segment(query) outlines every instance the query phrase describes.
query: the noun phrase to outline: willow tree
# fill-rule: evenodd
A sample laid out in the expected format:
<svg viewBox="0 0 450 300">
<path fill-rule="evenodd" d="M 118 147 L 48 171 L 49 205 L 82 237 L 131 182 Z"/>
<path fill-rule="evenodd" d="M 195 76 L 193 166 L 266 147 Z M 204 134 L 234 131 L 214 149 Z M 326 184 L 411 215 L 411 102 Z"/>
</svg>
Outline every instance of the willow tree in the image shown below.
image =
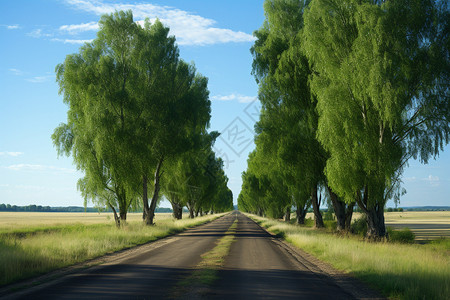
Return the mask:
<svg viewBox="0 0 450 300">
<path fill-rule="evenodd" d="M 305 34 L 303 43 L 314 72 L 312 87 L 318 99 L 317 109 L 319 113 L 318 138 L 330 155 L 326 165 L 326 174 L 330 187 L 348 203 L 356 200 L 368 219 L 368 236 L 377 239 L 386 235 L 383 210 L 387 200 L 398 194 L 398 180 L 408 159 L 414 157 L 426 163 L 430 157 L 436 157 L 449 138 L 450 105 L 448 92 L 449 82 L 449 16 L 447 4 L 443 1 L 401 0 L 396 1 L 326 0 L 313 0 L 305 14 Z"/>
<path fill-rule="evenodd" d="M 139 193 L 143 197 L 144 218 L 145 224 L 153 224 L 154 213 L 159 196 L 160 180 L 163 162 L 166 158 L 178 155 L 194 146 L 198 132 L 206 130 L 210 116 L 210 104 L 206 78 L 197 74 L 195 68 L 179 59 L 179 53 L 174 37 L 168 36 L 169 29 L 165 27 L 157 20 L 152 24 L 147 20 L 142 28 L 135 23 L 131 11 L 125 12 L 120 11 L 110 15 L 103 15 L 99 23 L 100 29 L 95 40 L 82 46 L 79 54 L 68 55 L 64 63 L 57 66 L 57 80 L 60 86 L 60 92 L 64 94 L 64 101 L 69 105 L 68 122 L 57 129 L 53 137 L 56 145 L 62 149 L 72 151 L 77 167 L 85 172 L 87 176 L 80 186 L 92 195 L 92 187 L 108 189 L 113 181 L 122 196 L 122 190 L 133 190 L 132 197 Z M 148 183 L 154 179 L 151 204 L 148 203 Z M 103 185 L 89 184 L 103 180 Z M 97 190 L 95 195 L 104 195 Z"/>
<path fill-rule="evenodd" d="M 196 73 L 195 67 L 182 61 L 179 57 L 179 51 L 173 36 L 169 36 L 169 28 L 165 27 L 158 21 L 151 25 L 147 19 L 143 30 L 139 31 L 136 47 L 137 53 L 134 63 L 138 72 L 136 89 L 133 90 L 133 95 L 136 99 L 139 110 L 139 115 L 135 122 L 136 126 L 135 134 L 137 138 L 134 142 L 133 150 L 140 167 L 144 213 L 143 217 L 146 224 L 153 224 L 154 214 L 159 195 L 160 185 L 160 179 L 164 161 L 179 155 L 198 145 L 199 132 L 206 131 L 210 117 L 210 102 L 206 78 Z M 148 182 L 153 179 L 153 191 L 150 203 L 148 201 Z"/>
<path fill-rule="evenodd" d="M 137 25 L 133 22 L 131 13 L 120 12 L 109 16 L 103 16 L 99 23 L 100 29 L 95 40 L 81 47 L 79 53 L 66 56 L 65 62 L 56 66 L 57 80 L 60 87 L 60 93 L 64 93 L 64 101 L 69 107 L 67 124 L 62 124 L 56 129 L 52 137 L 59 154 L 72 155 L 77 168 L 85 173 L 85 178 L 80 181 L 78 186 L 86 200 L 90 199 L 97 204 L 105 204 L 113 209 L 116 221 L 119 225 L 114 206 L 118 205 L 121 220 L 125 220 L 128 209 L 135 198 L 129 191 L 128 181 L 129 171 L 134 165 L 133 159 L 129 153 L 128 148 L 134 127 L 129 116 L 136 112 L 133 105 L 134 100 L 128 91 L 134 88 L 133 83 L 129 79 L 135 71 L 130 58 L 132 54 L 134 41 L 131 37 L 135 36 L 138 29 Z"/>
<path fill-rule="evenodd" d="M 279 157 L 280 170 L 289 171 L 285 176 L 298 179 L 284 182 L 291 185 L 291 196 L 309 195 L 305 198 L 300 200 L 298 207 L 302 207 L 310 199 L 313 206 L 316 227 L 324 227 L 322 216 L 319 209 L 320 205 L 319 186 L 326 184 L 323 173 L 326 157 L 326 153 L 316 139 L 317 117 L 315 109 L 316 101 L 312 94 L 308 83 L 310 72 L 308 61 L 302 51 L 303 13 L 309 1 L 280 1 L 272 0 L 264 2 L 264 7 L 266 18 L 262 27 L 254 33 L 257 39 L 251 50 L 254 58 L 253 63 L 253 72 L 259 85 L 259 96 L 264 112 L 258 125 L 262 137 L 261 142 L 267 145 L 277 142 L 277 149 L 273 152 L 275 157 Z"/>
</svg>

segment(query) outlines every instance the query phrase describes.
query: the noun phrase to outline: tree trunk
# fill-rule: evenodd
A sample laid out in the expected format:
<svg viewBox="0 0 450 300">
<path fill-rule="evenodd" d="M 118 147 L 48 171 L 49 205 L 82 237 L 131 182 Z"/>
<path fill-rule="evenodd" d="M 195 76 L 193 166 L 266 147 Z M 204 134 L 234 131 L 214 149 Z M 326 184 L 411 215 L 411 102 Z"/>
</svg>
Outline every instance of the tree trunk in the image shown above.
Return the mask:
<svg viewBox="0 0 450 300">
<path fill-rule="evenodd" d="M 289 205 L 287 208 L 286 206 L 285 218 L 284 216 L 285 222 L 290 222 L 291 211 L 291 207 Z"/>
<path fill-rule="evenodd" d="M 150 214 L 150 210 L 148 200 L 148 179 L 147 175 L 144 175 L 143 178 L 143 220 L 145 225 L 151 225 L 150 219 L 149 218 Z"/>
<path fill-rule="evenodd" d="M 200 209 L 200 216 L 203 216 L 203 211 L 204 210 Z"/>
<path fill-rule="evenodd" d="M 355 203 L 353 202 L 347 206 L 347 209 L 345 219 L 345 231 L 347 231 L 349 232 L 351 228 L 351 222 L 353 213 L 354 205 Z"/>
<path fill-rule="evenodd" d="M 356 201 L 361 209 L 366 214 L 367 218 L 367 222 L 368 228 L 366 236 L 369 240 L 379 241 L 386 237 L 386 232 L 384 216 L 384 204 L 379 203 L 379 202 L 372 206 L 367 205 L 368 203 L 368 188 L 366 185 L 364 188 L 364 193 L 363 197 L 359 191 L 357 195 Z"/>
<path fill-rule="evenodd" d="M 161 169 L 163 162 L 163 158 L 162 156 L 158 162 L 155 173 L 154 186 L 154 190 L 152 198 L 150 205 L 148 220 L 149 221 L 145 223 L 148 225 L 154 225 L 154 221 L 155 211 L 158 199 L 159 199 L 160 183 Z"/>
<path fill-rule="evenodd" d="M 350 225 L 349 223 L 347 227 L 347 222 L 351 222 L 351 219 L 353 211 L 353 203 L 348 205 L 343 201 L 341 201 L 337 195 L 333 192 L 329 186 L 327 186 L 331 200 L 336 218 L 337 222 L 337 230 L 339 231 L 343 231 L 348 230 L 350 229 Z M 350 220 L 347 219 L 350 218 Z"/>
<path fill-rule="evenodd" d="M 323 228 L 324 226 L 324 224 L 322 216 L 319 207 L 320 209 L 320 204 L 317 196 L 318 188 L 317 190 L 317 185 L 315 185 L 312 190 L 311 195 L 311 199 L 314 213 L 315 227 L 318 228 Z"/>
<path fill-rule="evenodd" d="M 120 218 L 119 218 L 115 209 L 109 202 L 108 205 L 111 209 L 112 209 L 115 221 L 116 227 L 119 228 L 121 227 Z"/>
<path fill-rule="evenodd" d="M 366 214 L 367 216 L 368 229 L 367 234 L 367 238 L 371 240 L 378 241 L 386 237 L 386 232 L 384 216 L 384 209 L 385 208 L 380 205 L 376 205 L 374 208 L 368 209 Z"/>
<path fill-rule="evenodd" d="M 173 210 L 173 216 L 174 218 L 179 220 L 182 219 L 182 206 L 178 203 L 174 201 L 175 202 L 171 202 Z"/>
<path fill-rule="evenodd" d="M 297 224 L 304 225 L 305 223 L 305 219 L 310 203 L 309 205 L 308 201 L 303 205 L 299 205 L 301 204 L 297 203 L 296 216 L 296 218 Z"/>
<path fill-rule="evenodd" d="M 188 206 L 189 212 L 189 218 L 193 219 L 195 217 L 194 213 L 194 209 L 191 205 L 189 208 Z"/>
<path fill-rule="evenodd" d="M 258 216 L 263 217 L 263 210 L 264 209 L 260 208 L 258 210 Z"/>
</svg>

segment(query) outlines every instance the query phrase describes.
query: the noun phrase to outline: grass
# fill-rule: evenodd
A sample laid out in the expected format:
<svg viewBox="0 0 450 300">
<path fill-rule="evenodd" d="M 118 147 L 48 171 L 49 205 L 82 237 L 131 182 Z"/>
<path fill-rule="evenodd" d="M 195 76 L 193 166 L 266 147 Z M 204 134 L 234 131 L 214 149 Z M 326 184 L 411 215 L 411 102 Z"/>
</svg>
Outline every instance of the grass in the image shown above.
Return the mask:
<svg viewBox="0 0 450 300">
<path fill-rule="evenodd" d="M 447 299 L 450 294 L 450 239 L 437 240 L 425 245 L 388 243 L 372 243 L 366 242 L 357 237 L 332 234 L 326 230 L 317 230 L 259 217 L 252 215 L 248 215 L 262 226 L 274 233 L 283 236 L 288 242 L 301 249 L 332 265 L 336 268 L 349 273 L 367 283 L 392 299 Z"/>
<path fill-rule="evenodd" d="M 56 213 L 50 214 L 59 221 L 41 218 L 35 222 L 31 221 L 28 227 L 19 220 L 15 228 L 11 222 L 0 224 L 0 285 L 3 285 L 58 269 L 123 249 L 159 239 L 165 236 L 179 232 L 189 227 L 195 226 L 217 218 L 224 214 L 209 215 L 193 219 L 174 220 L 167 214 L 156 214 L 156 226 L 144 226 L 140 218 L 132 216 L 123 228 L 117 229 L 113 221 L 104 216 L 99 220 L 91 220 L 92 216 L 86 216 L 89 220 L 85 220 L 81 217 L 77 218 L 78 222 L 73 222 L 69 219 L 65 225 L 62 217 Z M 16 217 L 16 213 L 9 213 Z"/>
</svg>

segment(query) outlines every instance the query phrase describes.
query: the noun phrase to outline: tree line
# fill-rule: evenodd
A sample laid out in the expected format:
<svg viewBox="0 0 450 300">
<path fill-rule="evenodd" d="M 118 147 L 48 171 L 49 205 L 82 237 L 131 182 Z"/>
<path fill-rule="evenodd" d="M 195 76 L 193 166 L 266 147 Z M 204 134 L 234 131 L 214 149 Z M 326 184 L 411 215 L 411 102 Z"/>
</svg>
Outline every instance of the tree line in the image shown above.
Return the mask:
<svg viewBox="0 0 450 300">
<path fill-rule="evenodd" d="M 257 38 L 251 49 L 253 57 L 253 74 L 259 86 L 259 98 L 262 104 L 260 119 L 255 126 L 256 135 L 255 140 L 256 148 L 249 156 L 247 170 L 242 174 L 243 184 L 238 200 L 239 209 L 246 211 L 279 218 L 284 215 L 289 219 L 293 207 L 296 212 L 298 224 L 302 224 L 309 206 L 313 208 L 316 227 L 324 227 L 320 206 L 327 200 L 334 212 L 338 230 L 349 230 L 355 205 L 367 216 L 369 238 L 379 239 L 386 236 L 384 210 L 388 199 L 398 201 L 405 191 L 401 186 L 401 175 L 411 157 L 427 164 L 429 159 L 437 157 L 449 141 L 450 125 L 449 77 L 450 19 L 447 1 L 415 0 L 378 1 L 374 0 L 266 0 L 264 4 L 265 18 L 263 25 L 253 34 Z"/>
<path fill-rule="evenodd" d="M 67 122 L 59 125 L 51 136 L 59 155 L 72 155 L 76 168 L 86 175 L 78 181 L 78 187 L 87 204 L 89 200 L 96 205 L 110 208 L 113 212 L 117 226 L 125 220 L 128 209 L 142 208 L 145 225 L 154 224 L 155 208 L 163 195 L 172 203 L 175 218 L 182 218 L 182 207 L 187 205 L 191 217 L 207 212 L 219 212 L 232 209 L 232 194 L 227 185 L 228 179 L 223 171 L 223 161 L 211 150 L 219 132 L 208 132 L 211 110 L 206 78 L 198 73 L 193 65 L 185 62 L 179 57 L 179 50 L 174 37 L 169 35 L 169 30 L 158 19 L 152 24 L 147 18 L 142 26 L 133 21 L 132 11 L 122 11 L 107 15 L 102 15 L 96 39 L 83 45 L 78 53 L 67 55 L 64 62 L 56 66 L 56 77 L 64 102 L 68 105 Z"/>
</svg>

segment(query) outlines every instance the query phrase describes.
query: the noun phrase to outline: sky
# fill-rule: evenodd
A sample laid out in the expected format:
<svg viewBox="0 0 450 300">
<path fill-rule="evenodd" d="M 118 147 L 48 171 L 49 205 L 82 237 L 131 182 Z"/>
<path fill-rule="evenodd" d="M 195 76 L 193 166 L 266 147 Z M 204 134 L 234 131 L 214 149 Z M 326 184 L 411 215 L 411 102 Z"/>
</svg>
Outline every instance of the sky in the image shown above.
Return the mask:
<svg viewBox="0 0 450 300">
<path fill-rule="evenodd" d="M 241 173 L 246 170 L 248 153 L 254 149 L 254 124 L 258 120 L 260 104 L 257 98 L 258 87 L 251 73 L 252 57 L 249 50 L 255 40 L 251 33 L 262 25 L 264 19 L 263 0 L 232 0 L 222 1 L 200 0 L 117 1 L 95 0 L 16 0 L 0 2 L 0 203 L 16 205 L 83 206 L 83 200 L 76 187 L 77 180 L 84 175 L 73 166 L 71 157 L 58 157 L 50 136 L 61 122 L 66 122 L 67 107 L 58 92 L 59 88 L 55 80 L 55 66 L 64 61 L 66 55 L 78 52 L 81 45 L 95 38 L 101 14 L 132 9 L 135 21 L 159 18 L 176 38 L 182 59 L 188 62 L 194 62 L 198 72 L 209 78 L 208 86 L 212 103 L 211 130 L 222 132 L 213 149 L 224 161 L 224 169 L 229 179 L 228 186 L 233 191 L 235 204 L 242 184 Z M 405 171 L 402 180 L 407 192 L 401 199 L 400 206 L 450 205 L 450 147 L 446 146 L 437 161 L 431 160 L 427 166 L 413 160 Z M 163 202 L 160 206 L 169 207 L 169 203 Z M 395 206 L 391 201 L 387 206 Z"/>
</svg>

